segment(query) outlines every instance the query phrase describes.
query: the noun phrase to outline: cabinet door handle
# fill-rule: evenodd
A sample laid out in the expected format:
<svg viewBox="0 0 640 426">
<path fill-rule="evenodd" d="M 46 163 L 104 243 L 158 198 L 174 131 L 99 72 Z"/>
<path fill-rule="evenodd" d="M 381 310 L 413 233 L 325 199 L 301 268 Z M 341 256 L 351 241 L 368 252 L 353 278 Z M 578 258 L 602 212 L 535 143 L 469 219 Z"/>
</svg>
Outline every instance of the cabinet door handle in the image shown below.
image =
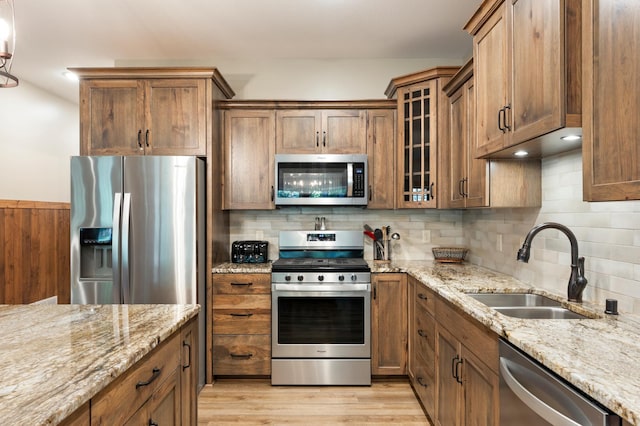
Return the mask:
<svg viewBox="0 0 640 426">
<path fill-rule="evenodd" d="M 504 115 L 503 113 L 504 121 L 504 125 L 505 131 L 511 131 L 511 125 L 510 127 L 507 123 L 507 110 L 511 111 L 511 105 L 509 104 L 504 107 Z"/>
<path fill-rule="evenodd" d="M 271 189 L 271 200 L 273 203 L 275 195 L 274 187 L 272 184 Z"/>
<path fill-rule="evenodd" d="M 156 367 L 155 366 L 152 370 L 152 376 L 146 381 L 141 381 L 137 383 L 136 384 L 136 389 L 150 385 L 153 381 L 157 379 L 161 373 L 161 369 Z"/>
<path fill-rule="evenodd" d="M 451 365 L 451 369 L 452 377 L 457 380 L 457 362 L 459 358 L 459 357 L 457 354 L 453 359 L 452 357 Z"/>
<path fill-rule="evenodd" d="M 246 286 L 248 287 L 253 285 L 253 283 L 251 282 L 242 282 L 244 283 L 236 282 L 231 282 L 230 285 L 233 286 Z"/>
<path fill-rule="evenodd" d="M 146 147 L 149 147 L 149 139 L 150 131 L 148 128 L 145 133 L 145 143 Z"/>
<path fill-rule="evenodd" d="M 456 362 L 455 370 L 455 374 L 456 380 L 459 384 L 461 384 L 462 386 L 463 382 L 460 376 L 460 372 L 458 368 L 458 367 L 462 365 L 464 361 L 462 358 L 458 358 L 460 359 Z"/>
<path fill-rule="evenodd" d="M 421 337 L 425 337 L 425 338 L 427 337 L 427 333 L 424 330 L 420 329 L 417 332 L 417 334 Z"/>
<path fill-rule="evenodd" d="M 237 359 L 250 359 L 253 355 L 252 353 L 242 354 L 231 353 L 229 354 L 232 358 Z"/>
<path fill-rule="evenodd" d="M 461 196 L 463 196 L 463 179 L 459 180 L 458 194 Z"/>
<path fill-rule="evenodd" d="M 469 194 L 468 193 L 468 178 L 464 177 L 462 181 L 462 196 L 466 198 Z"/>
<path fill-rule="evenodd" d="M 141 129 L 138 131 L 137 138 L 138 147 L 141 149 L 143 148 L 142 141 L 142 131 Z"/>
<path fill-rule="evenodd" d="M 319 131 L 317 131 L 316 134 L 316 147 L 319 147 Z"/>
<path fill-rule="evenodd" d="M 425 294 L 421 293 L 418 293 L 418 298 L 422 300 L 427 300 L 428 298 Z"/>
<path fill-rule="evenodd" d="M 326 131 L 323 131 L 323 143 L 322 141 L 323 147 L 326 147 Z"/>
<path fill-rule="evenodd" d="M 504 111 L 505 113 L 504 108 L 501 108 L 498 112 L 498 127 L 501 132 L 504 133 L 506 132 L 506 129 L 502 126 L 502 122 Z"/>
<path fill-rule="evenodd" d="M 428 387 L 428 384 L 427 384 L 423 382 L 423 378 L 419 376 L 420 377 L 416 377 L 418 378 L 416 379 L 419 384 L 424 387 Z"/>
<path fill-rule="evenodd" d="M 434 190 L 434 182 L 432 182 L 430 186 L 430 191 L 429 189 L 430 197 L 433 201 L 435 199 Z"/>
<path fill-rule="evenodd" d="M 376 300 L 377 296 L 377 285 L 374 284 L 373 289 L 373 299 Z"/>
<path fill-rule="evenodd" d="M 247 318 L 252 316 L 254 314 L 252 313 L 230 313 L 229 315 L 233 317 L 247 317 Z"/>
<path fill-rule="evenodd" d="M 372 199 L 372 187 L 370 184 L 368 188 L 369 193 L 368 200 L 371 201 Z"/>
<path fill-rule="evenodd" d="M 159 424 L 154 421 L 152 420 L 154 419 L 149 419 L 148 426 L 159 426 Z"/>
<path fill-rule="evenodd" d="M 190 367 L 191 365 L 191 358 L 192 354 L 191 349 L 191 345 L 189 342 L 185 341 L 183 341 L 183 348 L 186 347 L 188 348 L 188 356 L 187 358 L 188 362 L 186 365 L 182 365 L 182 370 L 184 370 Z"/>
</svg>

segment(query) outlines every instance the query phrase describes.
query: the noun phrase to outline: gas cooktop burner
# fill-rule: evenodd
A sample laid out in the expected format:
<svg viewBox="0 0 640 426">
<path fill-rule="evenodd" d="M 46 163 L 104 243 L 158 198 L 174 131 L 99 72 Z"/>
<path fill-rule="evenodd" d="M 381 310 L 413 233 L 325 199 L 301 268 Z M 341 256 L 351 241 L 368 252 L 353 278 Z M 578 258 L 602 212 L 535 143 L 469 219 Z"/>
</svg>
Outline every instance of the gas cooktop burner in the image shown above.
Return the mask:
<svg viewBox="0 0 640 426">
<path fill-rule="evenodd" d="M 272 270 L 276 272 L 293 271 L 321 271 L 344 272 L 370 272 L 369 266 L 365 260 L 361 258 L 303 258 L 299 259 L 279 259 L 272 263 Z"/>
</svg>

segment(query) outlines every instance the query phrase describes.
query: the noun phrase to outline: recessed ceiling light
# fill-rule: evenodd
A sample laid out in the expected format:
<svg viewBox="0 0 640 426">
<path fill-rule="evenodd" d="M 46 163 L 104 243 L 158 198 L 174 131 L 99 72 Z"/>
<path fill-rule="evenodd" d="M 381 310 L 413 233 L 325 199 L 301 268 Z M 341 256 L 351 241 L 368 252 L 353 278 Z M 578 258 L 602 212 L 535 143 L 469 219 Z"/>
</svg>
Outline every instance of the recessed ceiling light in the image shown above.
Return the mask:
<svg viewBox="0 0 640 426">
<path fill-rule="evenodd" d="M 579 140 L 581 139 L 581 135 L 568 135 L 563 137 L 560 139 L 567 141 L 574 141 Z"/>
<path fill-rule="evenodd" d="M 69 71 L 65 71 L 63 74 L 65 77 L 71 81 L 75 81 L 77 82 L 79 80 L 77 75 L 74 73 Z"/>
<path fill-rule="evenodd" d="M 514 153 L 514 156 L 521 157 L 523 157 L 528 156 L 528 152 L 523 150 L 519 150 Z"/>
</svg>

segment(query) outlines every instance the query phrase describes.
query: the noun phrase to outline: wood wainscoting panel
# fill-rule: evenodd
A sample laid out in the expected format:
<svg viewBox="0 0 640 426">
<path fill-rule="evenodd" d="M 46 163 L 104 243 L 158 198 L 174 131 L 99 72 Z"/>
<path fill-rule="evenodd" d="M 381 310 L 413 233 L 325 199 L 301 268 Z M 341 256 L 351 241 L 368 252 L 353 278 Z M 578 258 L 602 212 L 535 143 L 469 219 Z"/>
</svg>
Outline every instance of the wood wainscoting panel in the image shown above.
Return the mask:
<svg viewBox="0 0 640 426">
<path fill-rule="evenodd" d="M 70 205 L 66 203 L 0 200 L 0 240 L 1 244 L 0 263 L 0 304 L 26 304 L 54 296 L 58 297 L 58 303 L 70 303 Z"/>
</svg>

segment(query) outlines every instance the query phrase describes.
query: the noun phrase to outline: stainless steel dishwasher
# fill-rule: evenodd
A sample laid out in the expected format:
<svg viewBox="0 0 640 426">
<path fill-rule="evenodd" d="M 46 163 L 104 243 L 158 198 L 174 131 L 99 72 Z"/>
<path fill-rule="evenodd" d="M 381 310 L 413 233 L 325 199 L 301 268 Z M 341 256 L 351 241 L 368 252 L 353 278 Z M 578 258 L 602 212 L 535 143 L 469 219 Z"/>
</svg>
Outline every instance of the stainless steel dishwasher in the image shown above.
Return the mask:
<svg viewBox="0 0 640 426">
<path fill-rule="evenodd" d="M 505 341 L 500 340 L 500 426 L 552 425 L 557 426 L 618 426 L 622 424 L 620 418 L 584 395 L 560 378 L 556 376 L 521 351 Z"/>
</svg>

